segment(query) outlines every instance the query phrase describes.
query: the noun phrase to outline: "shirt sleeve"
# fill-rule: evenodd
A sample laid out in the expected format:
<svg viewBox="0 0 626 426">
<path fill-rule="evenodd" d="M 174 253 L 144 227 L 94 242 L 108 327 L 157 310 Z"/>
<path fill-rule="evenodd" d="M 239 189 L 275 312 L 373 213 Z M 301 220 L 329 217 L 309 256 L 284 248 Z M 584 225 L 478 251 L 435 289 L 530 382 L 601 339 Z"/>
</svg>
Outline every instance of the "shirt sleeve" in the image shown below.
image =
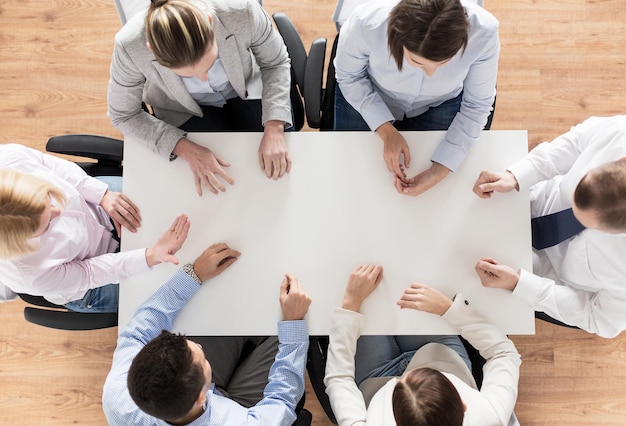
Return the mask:
<svg viewBox="0 0 626 426">
<path fill-rule="evenodd" d="M 145 76 L 134 62 L 124 44 L 124 36 L 121 32 L 116 35 L 111 65 L 107 97 L 108 109 L 108 114 L 114 127 L 121 131 L 125 135 L 130 135 L 154 152 L 168 159 L 178 141 L 186 135 L 184 131 L 161 120 L 146 112 L 142 107 L 143 91 L 146 80 Z"/>
<path fill-rule="evenodd" d="M 494 411 L 500 420 L 500 424 L 508 424 L 515 405 L 518 391 L 519 371 L 521 360 L 520 356 L 513 343 L 500 328 L 491 323 L 468 303 L 461 294 L 457 294 L 453 303 L 448 310 L 442 317 L 459 331 L 464 338 L 479 351 L 482 357 L 486 359 L 486 363 L 483 369 L 484 377 L 480 392 L 490 403 Z"/>
<path fill-rule="evenodd" d="M 248 424 L 269 424 L 289 426 L 296 420 L 295 409 L 304 392 L 304 377 L 309 343 L 308 330 L 305 320 L 299 321 L 283 321 L 278 323 L 279 348 L 275 360 L 270 369 L 268 383 L 265 388 L 263 399 L 248 410 Z"/>
<path fill-rule="evenodd" d="M 128 371 L 133 360 L 139 351 L 150 341 L 159 335 L 162 330 L 171 330 L 172 325 L 178 314 L 200 287 L 192 278 L 180 269 L 153 295 L 139 307 L 132 320 L 119 336 L 110 371 L 106 379 L 103 390 L 102 402 L 103 410 L 110 425 L 150 425 L 155 424 L 155 419 L 141 411 L 133 401 L 128 391 L 127 382 Z"/>
<path fill-rule="evenodd" d="M 591 291 L 586 291 L 574 288 L 563 283 L 547 278 L 540 277 L 522 269 L 520 274 L 520 278 L 513 294 L 526 302 L 535 310 L 544 312 L 550 316 L 567 324 L 572 325 L 606 338 L 616 337 L 626 326 L 626 314 L 624 310 L 626 299 L 610 294 L 607 290 Z"/>
<path fill-rule="evenodd" d="M 359 112 L 372 131 L 374 131 L 384 123 L 394 121 L 393 115 L 379 94 L 375 89 L 368 75 L 369 59 L 371 48 L 368 38 L 372 32 L 364 29 L 362 24 L 357 17 L 353 16 L 342 26 L 341 34 L 338 41 L 337 51 L 334 63 L 337 83 L 345 99 L 353 108 Z"/>
<path fill-rule="evenodd" d="M 594 128 L 602 123 L 600 118 L 593 117 L 573 127 L 566 133 L 559 136 L 550 143 L 545 142 L 540 144 L 532 150 L 520 161 L 508 168 L 518 181 L 520 191 L 528 189 L 536 183 L 550 179 L 556 176 L 566 174 L 581 154 L 593 141 Z"/>
<path fill-rule="evenodd" d="M 16 263 L 25 282 L 32 282 L 33 294 L 40 294 L 55 303 L 64 304 L 77 299 L 88 290 L 112 283 L 117 283 L 131 276 L 150 270 L 145 255 L 145 248 L 115 253 L 109 253 L 82 260 L 74 260 L 50 267 L 29 264 L 28 260 Z"/>
<path fill-rule="evenodd" d="M 456 171 L 473 145 L 480 136 L 490 114 L 495 96 L 500 45 L 497 26 L 493 26 L 489 36 L 484 39 L 483 54 L 472 63 L 463 83 L 463 94 L 460 109 L 453 120 L 444 137 L 433 154 L 430 160 L 443 165 L 452 171 Z"/>
<path fill-rule="evenodd" d="M 284 43 L 279 33 L 274 29 L 271 19 L 256 0 L 249 1 L 250 19 L 249 25 L 252 35 L 250 48 L 261 71 L 262 87 L 262 124 L 270 120 L 278 120 L 286 123 L 285 128 L 293 126 L 292 120 L 290 99 L 291 81 L 291 62 Z"/>
<path fill-rule="evenodd" d="M 333 317 L 324 382 L 326 386 L 326 390 L 334 413 L 339 425 L 354 425 L 365 424 L 367 417 L 367 410 L 363 396 L 355 381 L 355 359 L 357 339 L 359 338 L 364 318 L 362 314 L 348 310 L 336 308 Z"/>
</svg>

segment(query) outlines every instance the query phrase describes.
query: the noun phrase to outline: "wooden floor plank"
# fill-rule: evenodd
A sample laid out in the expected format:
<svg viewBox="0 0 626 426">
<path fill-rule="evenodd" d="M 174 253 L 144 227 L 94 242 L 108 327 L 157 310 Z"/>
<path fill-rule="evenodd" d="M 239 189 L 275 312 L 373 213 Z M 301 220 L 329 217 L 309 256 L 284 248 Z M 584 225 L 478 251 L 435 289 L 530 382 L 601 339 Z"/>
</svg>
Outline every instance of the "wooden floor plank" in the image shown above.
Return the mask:
<svg viewBox="0 0 626 426">
<path fill-rule="evenodd" d="M 622 0 L 485 0 L 485 6 L 500 20 L 501 54 L 498 81 L 498 98 L 493 129 L 528 129 L 530 146 L 551 139 L 590 116 L 623 113 L 626 102 L 624 67 L 626 60 L 626 3 Z M 16 141 L 42 150 L 49 136 L 67 133 L 92 133 L 121 137 L 106 118 L 106 92 L 113 38 L 120 25 L 112 0 L 3 0 L 0 5 L 0 116 L 2 120 L 0 143 Z M 0 304 L 0 425 L 30 425 L 105 424 L 100 404 L 101 390 L 115 344 L 116 329 L 87 332 L 60 332 L 27 324 L 22 317 L 23 303 Z M 523 425 L 620 425 L 626 423 L 626 336 L 604 339 L 538 322 L 536 336 L 512 336 L 523 358 L 517 414 Z M 322 36 L 332 40 L 336 29 L 331 21 L 335 0 L 264 0 L 268 12 L 285 11 L 300 31 L 307 49 L 314 38 Z M 315 425 L 330 425 L 309 387 L 306 406 L 313 412 Z"/>
</svg>

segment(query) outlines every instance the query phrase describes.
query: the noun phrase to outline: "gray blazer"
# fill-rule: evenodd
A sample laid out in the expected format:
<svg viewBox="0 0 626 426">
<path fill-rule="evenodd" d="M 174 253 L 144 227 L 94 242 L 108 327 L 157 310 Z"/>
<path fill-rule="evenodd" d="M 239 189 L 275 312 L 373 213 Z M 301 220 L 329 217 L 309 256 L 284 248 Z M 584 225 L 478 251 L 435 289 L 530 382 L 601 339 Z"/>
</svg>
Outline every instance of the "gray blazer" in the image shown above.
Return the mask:
<svg viewBox="0 0 626 426">
<path fill-rule="evenodd" d="M 168 159 L 178 140 L 185 136 L 185 132 L 177 128 L 194 115 L 202 116 L 201 108 L 187 91 L 180 77 L 172 71 L 158 63 L 146 44 L 145 25 L 145 13 L 138 13 L 116 34 L 110 73 L 108 92 L 108 113 L 113 125 L 125 135 L 139 140 L 156 153 Z M 208 12 L 212 15 L 219 54 L 232 87 L 241 99 L 262 99 L 262 122 L 279 119 L 291 125 L 290 90 L 291 84 L 290 61 L 286 48 L 280 35 L 273 27 L 270 18 L 256 0 L 204 0 L 209 6 Z M 142 110 L 142 101 L 151 106 L 157 118 Z"/>
</svg>

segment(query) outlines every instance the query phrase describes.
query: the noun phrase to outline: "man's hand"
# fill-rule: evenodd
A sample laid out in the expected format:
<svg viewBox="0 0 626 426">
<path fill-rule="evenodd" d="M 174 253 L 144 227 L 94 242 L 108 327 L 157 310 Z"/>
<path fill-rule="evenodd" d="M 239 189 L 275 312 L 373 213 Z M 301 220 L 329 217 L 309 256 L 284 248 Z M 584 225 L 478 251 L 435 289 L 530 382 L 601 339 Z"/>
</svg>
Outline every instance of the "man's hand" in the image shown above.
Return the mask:
<svg viewBox="0 0 626 426">
<path fill-rule="evenodd" d="M 289 173 L 291 166 L 291 160 L 289 156 L 284 136 L 284 125 L 282 121 L 274 120 L 270 120 L 265 123 L 264 134 L 258 149 L 259 164 L 262 171 L 264 171 L 267 177 L 276 180 L 283 177 L 287 173 Z"/>
<path fill-rule="evenodd" d="M 136 232 L 137 228 L 141 226 L 141 218 L 139 209 L 124 193 L 114 192 L 107 190 L 99 204 L 106 212 L 112 220 L 116 229 L 118 236 L 121 236 L 121 226 L 123 226 L 132 232 Z"/>
<path fill-rule="evenodd" d="M 484 287 L 499 288 L 506 289 L 512 291 L 514 290 L 520 278 L 519 274 L 513 268 L 503 265 L 499 265 L 493 258 L 483 258 L 476 263 L 475 270 L 479 277 L 481 282 Z"/>
<path fill-rule="evenodd" d="M 404 180 L 397 177 L 396 176 L 394 184 L 398 192 L 405 195 L 417 196 L 425 192 L 437 184 L 449 174 L 450 170 L 446 167 L 433 161 L 430 168 L 409 179 Z"/>
<path fill-rule="evenodd" d="M 511 172 L 507 171 L 503 173 L 499 172 L 482 171 L 474 185 L 473 190 L 480 198 L 490 198 L 494 191 L 504 193 L 515 189 L 519 191 L 519 185 L 517 180 Z"/>
<path fill-rule="evenodd" d="M 194 261 L 193 266 L 194 271 L 200 280 L 204 282 L 220 274 L 237 260 L 241 253 L 238 251 L 230 248 L 226 243 L 221 242 L 212 245 L 209 247 Z"/>
<path fill-rule="evenodd" d="M 397 178 L 402 179 L 406 178 L 403 167 L 400 163 L 400 156 L 402 155 L 404 159 L 404 168 L 410 167 L 410 151 L 407 143 L 403 136 L 399 132 L 390 122 L 387 122 L 376 129 L 376 133 L 380 136 L 384 143 L 384 159 L 388 169 L 392 173 L 394 173 Z"/>
<path fill-rule="evenodd" d="M 404 292 L 397 304 L 402 309 L 413 309 L 442 316 L 452 304 L 452 300 L 438 291 L 424 284 L 412 283 Z"/>
<path fill-rule="evenodd" d="M 345 309 L 359 312 L 362 304 L 367 297 L 374 291 L 382 280 L 383 276 L 383 270 L 382 266 L 376 265 L 358 265 L 352 272 L 350 276 L 346 288 L 342 308 Z"/>
<path fill-rule="evenodd" d="M 174 255 L 182 246 L 187 237 L 190 226 L 189 218 L 184 213 L 176 218 L 170 228 L 159 238 L 154 246 L 146 249 L 146 256 L 147 264 L 151 267 L 163 262 L 170 262 L 178 266 L 179 262 Z"/>
<path fill-rule="evenodd" d="M 284 321 L 302 320 L 306 314 L 311 303 L 311 299 L 303 290 L 297 278 L 289 274 L 286 274 L 280 288 L 280 297 L 279 299 Z"/>
<path fill-rule="evenodd" d="M 230 167 L 230 164 L 214 154 L 212 151 L 193 142 L 185 138 L 181 138 L 177 143 L 172 153 L 187 161 L 194 176 L 195 185 L 198 195 L 202 196 L 202 188 L 203 184 L 209 191 L 217 195 L 218 191 L 224 192 L 226 189 L 218 178 L 218 176 L 231 185 L 235 182 L 222 167 Z"/>
</svg>

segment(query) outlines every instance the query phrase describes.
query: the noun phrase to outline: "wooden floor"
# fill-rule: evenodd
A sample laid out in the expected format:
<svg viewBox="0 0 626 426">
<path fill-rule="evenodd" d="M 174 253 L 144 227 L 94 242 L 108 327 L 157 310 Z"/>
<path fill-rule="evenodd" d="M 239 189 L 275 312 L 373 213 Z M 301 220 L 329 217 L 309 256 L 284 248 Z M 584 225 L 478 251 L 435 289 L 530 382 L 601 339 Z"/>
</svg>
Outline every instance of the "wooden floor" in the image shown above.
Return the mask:
<svg viewBox="0 0 626 426">
<path fill-rule="evenodd" d="M 611 115 L 623 113 L 626 102 L 626 53 L 626 1 L 616 0 L 485 0 L 485 6 L 500 20 L 502 48 L 494 129 L 528 129 L 530 145 L 551 139 L 591 115 Z M 120 137 L 106 118 L 106 91 L 113 36 L 120 26 L 112 0 L 1 0 L 0 5 L 0 143 L 17 142 L 41 149 L 50 135 L 70 133 L 95 133 Z M 30 425 L 105 424 L 100 402 L 102 384 L 110 366 L 117 330 L 82 332 L 61 332 L 28 325 L 23 319 L 21 302 L 0 305 L 0 425 Z M 515 411 L 523 425 L 626 425 L 626 335 L 608 340 L 538 322 L 536 336 L 513 336 L 523 358 L 519 397 Z M 321 36 L 333 39 L 335 32 L 331 17 L 335 0 L 264 0 L 265 8 L 271 13 L 282 10 L 292 18 L 308 46 L 313 38 Z M 307 404 L 314 413 L 315 425 L 329 424 L 309 391 Z"/>
</svg>

